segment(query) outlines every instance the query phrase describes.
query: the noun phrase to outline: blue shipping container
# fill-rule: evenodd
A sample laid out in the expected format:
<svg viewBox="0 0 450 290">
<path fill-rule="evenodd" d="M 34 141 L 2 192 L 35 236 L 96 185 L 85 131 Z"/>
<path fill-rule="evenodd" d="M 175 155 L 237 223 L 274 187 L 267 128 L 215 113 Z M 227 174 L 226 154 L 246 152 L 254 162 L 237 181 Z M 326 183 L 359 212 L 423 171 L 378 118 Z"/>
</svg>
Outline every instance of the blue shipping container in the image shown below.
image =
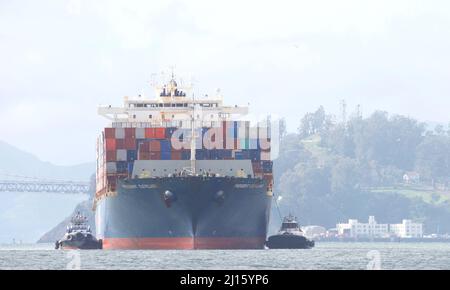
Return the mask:
<svg viewBox="0 0 450 290">
<path fill-rule="evenodd" d="M 263 173 L 271 173 L 273 168 L 273 162 L 271 161 L 262 161 L 262 165 Z"/>
<path fill-rule="evenodd" d="M 134 162 L 128 162 L 128 171 L 129 175 L 131 175 L 133 171 Z"/>
<path fill-rule="evenodd" d="M 125 161 L 118 161 L 117 163 L 116 161 L 117 173 L 126 173 L 128 168 L 128 163 Z"/>
<path fill-rule="evenodd" d="M 127 150 L 127 161 L 133 161 L 137 159 L 137 151 L 135 150 Z"/>
<path fill-rule="evenodd" d="M 173 131 L 174 133 L 177 128 L 173 127 L 168 127 L 169 128 L 166 128 L 165 132 L 165 136 L 168 140 L 169 139 L 172 137 Z"/>
<path fill-rule="evenodd" d="M 252 161 L 259 161 L 260 159 L 261 151 L 256 149 L 250 149 L 252 150 L 248 150 L 250 156 L 249 156 Z"/>
<path fill-rule="evenodd" d="M 161 148 L 161 152 L 169 152 L 170 154 L 171 150 L 171 145 L 169 140 L 161 140 L 160 142 Z"/>
<path fill-rule="evenodd" d="M 196 159 L 199 160 L 208 160 L 210 155 L 208 150 L 202 149 L 196 149 Z"/>
<path fill-rule="evenodd" d="M 162 151 L 161 154 L 161 160 L 171 160 L 171 152 L 169 151 Z"/>
<path fill-rule="evenodd" d="M 223 159 L 232 158 L 232 150 L 222 150 L 222 157 Z"/>
<path fill-rule="evenodd" d="M 235 159 L 240 160 L 246 160 L 250 159 L 250 155 L 249 150 L 241 150 L 243 151 L 238 152 L 240 151 L 235 152 Z"/>
<path fill-rule="evenodd" d="M 190 150 L 183 150 L 182 153 L 181 159 L 184 160 L 190 160 Z"/>
</svg>

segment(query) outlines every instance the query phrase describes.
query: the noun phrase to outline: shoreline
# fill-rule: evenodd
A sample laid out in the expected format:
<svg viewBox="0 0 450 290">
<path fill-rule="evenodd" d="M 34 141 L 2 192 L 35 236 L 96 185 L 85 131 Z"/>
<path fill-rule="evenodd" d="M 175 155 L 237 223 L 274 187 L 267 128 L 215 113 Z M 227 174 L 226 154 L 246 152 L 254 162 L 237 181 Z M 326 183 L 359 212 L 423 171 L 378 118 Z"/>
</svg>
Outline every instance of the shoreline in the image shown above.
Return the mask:
<svg viewBox="0 0 450 290">
<path fill-rule="evenodd" d="M 367 242 L 371 243 L 375 242 L 384 243 L 450 243 L 450 239 L 446 238 L 376 238 L 372 239 L 366 238 L 356 238 L 358 239 L 352 238 L 323 238 L 319 239 L 314 239 L 314 241 L 318 243 L 327 242 L 333 242 L 350 243 Z"/>
</svg>

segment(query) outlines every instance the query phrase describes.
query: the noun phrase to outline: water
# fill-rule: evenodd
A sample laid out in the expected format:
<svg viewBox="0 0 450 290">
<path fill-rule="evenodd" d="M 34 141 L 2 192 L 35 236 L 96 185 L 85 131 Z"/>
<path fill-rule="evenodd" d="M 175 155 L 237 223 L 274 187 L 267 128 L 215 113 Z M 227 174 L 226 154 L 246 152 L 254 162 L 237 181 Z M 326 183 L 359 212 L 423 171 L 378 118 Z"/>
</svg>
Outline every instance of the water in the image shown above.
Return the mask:
<svg viewBox="0 0 450 290">
<path fill-rule="evenodd" d="M 184 250 L 156 250 L 124 251 L 114 250 L 64 251 L 54 250 L 52 245 L 48 244 L 32 245 L 6 245 L 0 246 L 0 269 L 64 269 L 71 268 L 92 269 L 238 269 L 278 269 L 365 269 L 369 268 L 384 269 L 450 269 L 450 243 L 327 243 L 317 243 L 315 248 L 308 250 Z"/>
</svg>

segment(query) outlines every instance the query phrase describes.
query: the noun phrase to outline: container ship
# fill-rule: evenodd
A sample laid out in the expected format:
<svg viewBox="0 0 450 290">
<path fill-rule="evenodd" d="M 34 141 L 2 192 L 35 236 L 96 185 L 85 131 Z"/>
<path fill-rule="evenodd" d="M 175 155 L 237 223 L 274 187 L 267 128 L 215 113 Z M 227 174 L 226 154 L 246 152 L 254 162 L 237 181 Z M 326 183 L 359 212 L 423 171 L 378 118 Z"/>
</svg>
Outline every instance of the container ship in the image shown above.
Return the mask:
<svg viewBox="0 0 450 290">
<path fill-rule="evenodd" d="M 155 85 L 156 96 L 153 100 L 141 96 L 124 98 L 123 107 L 100 106 L 97 111 L 110 122 L 102 131 L 97 140 L 96 194 L 94 204 L 97 239 L 102 240 L 103 249 L 262 249 L 265 245 L 271 205 L 273 181 L 270 153 L 271 130 L 268 121 L 253 124 L 247 120 L 248 106 L 225 106 L 219 90 L 215 96 L 194 97 L 190 87 L 179 85 L 172 73 L 173 78 L 161 85 Z"/>
</svg>

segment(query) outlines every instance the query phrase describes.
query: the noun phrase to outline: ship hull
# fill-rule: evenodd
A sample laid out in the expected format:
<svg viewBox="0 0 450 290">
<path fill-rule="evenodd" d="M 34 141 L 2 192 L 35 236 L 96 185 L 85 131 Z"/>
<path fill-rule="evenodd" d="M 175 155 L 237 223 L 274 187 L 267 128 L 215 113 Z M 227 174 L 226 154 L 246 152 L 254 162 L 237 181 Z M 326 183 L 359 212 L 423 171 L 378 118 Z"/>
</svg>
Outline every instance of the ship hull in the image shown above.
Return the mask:
<svg viewBox="0 0 450 290">
<path fill-rule="evenodd" d="M 90 234 L 86 235 L 80 236 L 75 235 L 71 235 L 67 236 L 67 235 L 61 240 L 56 242 L 55 247 L 57 249 L 69 250 L 78 249 L 102 249 L 102 245 L 101 241 L 97 240 Z M 71 239 L 68 238 L 71 237 Z"/>
<path fill-rule="evenodd" d="M 123 180 L 119 182 L 116 193 L 102 198 L 96 203 L 96 218 L 97 238 L 103 240 L 103 249 L 260 249 L 264 248 L 270 211 L 271 196 L 267 192 L 267 186 L 264 180 L 251 178 L 211 177 L 192 177 L 170 177 Z"/>
<path fill-rule="evenodd" d="M 288 234 L 277 234 L 279 235 L 270 236 L 266 244 L 268 248 L 273 249 L 309 249 L 314 247 L 314 241 L 309 240 L 305 237 L 300 235 Z"/>
</svg>

